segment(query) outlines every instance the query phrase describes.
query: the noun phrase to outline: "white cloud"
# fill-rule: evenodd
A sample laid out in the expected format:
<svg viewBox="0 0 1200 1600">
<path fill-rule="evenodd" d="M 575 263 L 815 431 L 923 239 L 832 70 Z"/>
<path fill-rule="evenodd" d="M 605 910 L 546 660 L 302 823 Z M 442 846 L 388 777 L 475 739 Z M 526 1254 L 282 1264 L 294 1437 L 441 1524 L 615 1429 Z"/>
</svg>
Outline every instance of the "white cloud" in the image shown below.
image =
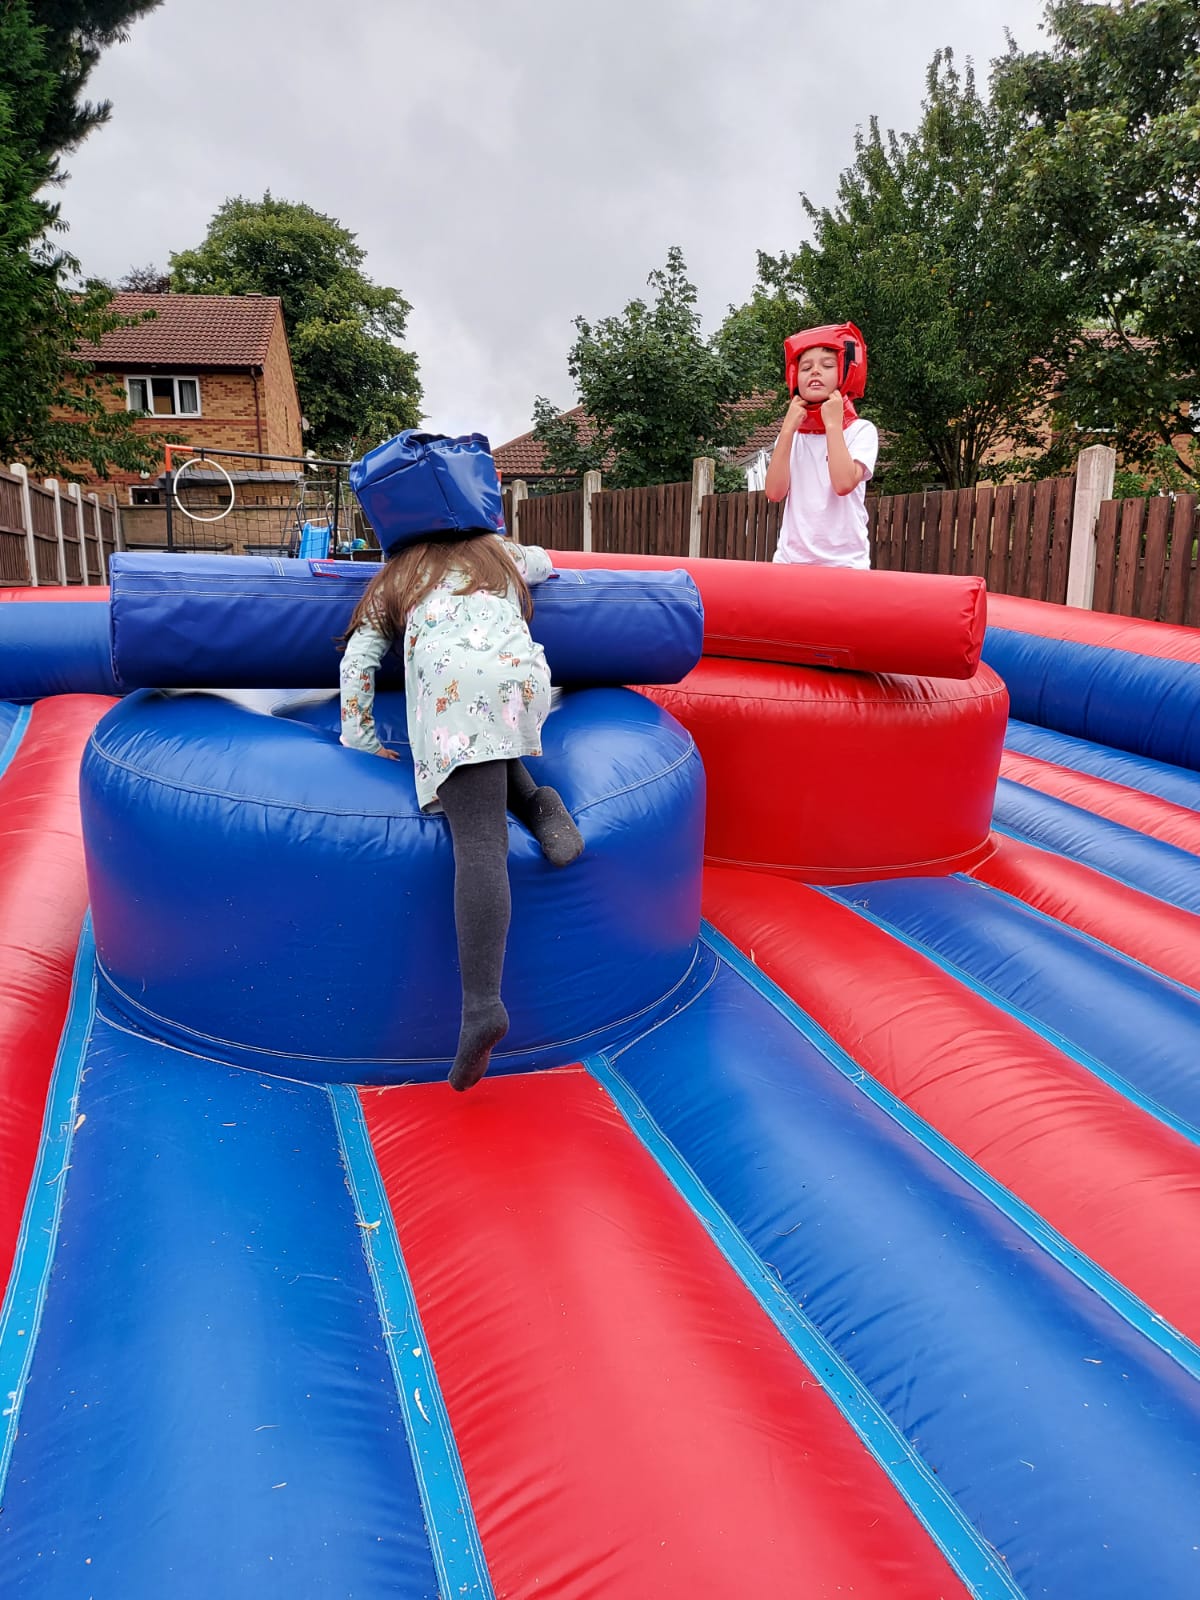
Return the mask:
<svg viewBox="0 0 1200 1600">
<path fill-rule="evenodd" d="M 681 245 L 709 327 L 752 289 L 756 251 L 792 248 L 805 235 L 799 190 L 827 203 L 853 153 L 854 129 L 876 114 L 886 128 L 914 125 L 930 56 L 943 44 L 981 67 L 1003 50 L 1006 25 L 1024 48 L 1037 47 L 1042 1 L 864 0 L 854 8 L 704 0 L 616 0 L 588 8 L 542 0 L 467 0 L 436 8 L 406 0 L 274 0 L 168 0 L 102 60 L 88 92 L 114 101 L 113 120 L 67 162 L 73 175 L 61 195 L 71 248 L 89 272 L 111 277 L 197 243 L 226 195 L 271 192 L 330 213 L 359 235 L 371 277 L 399 288 L 413 305 L 410 343 L 420 360 L 430 427 L 482 429 L 498 444 L 529 427 L 534 395 L 574 402 L 565 361 L 576 313 L 591 319 L 619 312 L 675 243 Z"/>
</svg>

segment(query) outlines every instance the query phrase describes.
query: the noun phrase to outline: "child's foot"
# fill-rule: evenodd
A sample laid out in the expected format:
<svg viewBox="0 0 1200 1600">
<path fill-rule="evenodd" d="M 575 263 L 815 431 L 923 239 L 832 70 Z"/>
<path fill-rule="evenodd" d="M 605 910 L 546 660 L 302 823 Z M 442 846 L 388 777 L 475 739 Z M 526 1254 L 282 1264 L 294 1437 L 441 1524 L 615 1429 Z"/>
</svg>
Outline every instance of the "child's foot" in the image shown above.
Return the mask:
<svg viewBox="0 0 1200 1600">
<path fill-rule="evenodd" d="M 499 1000 L 478 1014 L 464 1014 L 456 1056 L 449 1075 L 449 1083 L 456 1091 L 463 1092 L 478 1083 L 486 1073 L 492 1049 L 507 1033 L 509 1025 L 508 1013 Z"/>
<path fill-rule="evenodd" d="M 557 791 L 548 785 L 535 789 L 527 805 L 527 825 L 538 842 L 545 857 L 556 867 L 563 867 L 575 861 L 583 851 L 584 841 L 569 812 Z"/>
</svg>

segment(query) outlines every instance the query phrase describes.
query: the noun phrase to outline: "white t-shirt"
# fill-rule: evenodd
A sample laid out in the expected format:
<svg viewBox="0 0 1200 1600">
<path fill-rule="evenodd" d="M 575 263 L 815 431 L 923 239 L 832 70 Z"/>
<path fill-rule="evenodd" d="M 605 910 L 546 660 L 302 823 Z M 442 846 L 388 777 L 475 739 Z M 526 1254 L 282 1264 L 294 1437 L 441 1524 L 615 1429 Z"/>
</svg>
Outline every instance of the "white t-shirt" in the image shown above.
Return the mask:
<svg viewBox="0 0 1200 1600">
<path fill-rule="evenodd" d="M 795 432 L 792 440 L 789 490 L 784 509 L 775 561 L 869 569 L 868 520 L 866 508 L 866 483 L 873 473 L 878 455 L 878 431 L 872 423 L 859 417 L 844 432 L 850 457 L 866 467 L 866 474 L 855 490 L 840 497 L 830 482 L 825 434 Z"/>
</svg>

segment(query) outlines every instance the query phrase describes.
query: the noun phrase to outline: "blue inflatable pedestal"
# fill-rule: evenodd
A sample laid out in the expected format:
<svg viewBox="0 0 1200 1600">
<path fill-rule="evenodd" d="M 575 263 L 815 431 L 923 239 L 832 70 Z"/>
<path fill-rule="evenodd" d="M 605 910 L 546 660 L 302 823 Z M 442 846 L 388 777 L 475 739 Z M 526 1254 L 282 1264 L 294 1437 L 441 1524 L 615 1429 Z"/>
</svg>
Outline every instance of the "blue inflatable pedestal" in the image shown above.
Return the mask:
<svg viewBox="0 0 1200 1600">
<path fill-rule="evenodd" d="M 403 695 L 377 696 L 379 733 L 404 759 L 390 763 L 339 746 L 336 695 L 141 690 L 114 707 L 99 725 L 81 769 L 83 823 L 103 1011 L 143 1034 L 233 1064 L 294 1078 L 376 1084 L 444 1077 L 457 1043 L 460 996 L 452 902 L 453 856 L 445 817 L 419 813 L 406 743 Z M 495 1072 L 559 1065 L 628 1037 L 679 1004 L 702 978 L 698 943 L 704 819 L 703 770 L 691 738 L 667 712 L 627 688 L 567 692 L 544 726 L 543 758 L 528 761 L 536 780 L 557 786 L 586 839 L 584 856 L 568 869 L 552 869 L 527 831 L 509 819 L 513 916 L 503 981 L 512 1029 L 492 1059 Z"/>
</svg>

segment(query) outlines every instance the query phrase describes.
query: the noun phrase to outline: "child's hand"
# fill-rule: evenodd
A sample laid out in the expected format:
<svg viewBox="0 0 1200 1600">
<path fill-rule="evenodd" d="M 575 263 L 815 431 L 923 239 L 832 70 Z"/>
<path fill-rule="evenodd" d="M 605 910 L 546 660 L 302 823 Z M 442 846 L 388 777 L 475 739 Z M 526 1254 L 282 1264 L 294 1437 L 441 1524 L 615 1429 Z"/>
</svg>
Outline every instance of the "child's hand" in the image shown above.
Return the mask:
<svg viewBox="0 0 1200 1600">
<path fill-rule="evenodd" d="M 793 395 L 786 414 L 783 425 L 784 430 L 796 431 L 804 421 L 807 413 L 806 405 L 798 392 Z"/>
<path fill-rule="evenodd" d="M 826 432 L 842 428 L 844 419 L 844 401 L 840 390 L 835 389 L 823 403 L 821 407 L 821 414 L 822 422 Z"/>
<path fill-rule="evenodd" d="M 385 747 L 382 746 L 372 753 L 377 756 L 391 760 L 398 760 L 399 757 L 397 753 Z"/>
</svg>

